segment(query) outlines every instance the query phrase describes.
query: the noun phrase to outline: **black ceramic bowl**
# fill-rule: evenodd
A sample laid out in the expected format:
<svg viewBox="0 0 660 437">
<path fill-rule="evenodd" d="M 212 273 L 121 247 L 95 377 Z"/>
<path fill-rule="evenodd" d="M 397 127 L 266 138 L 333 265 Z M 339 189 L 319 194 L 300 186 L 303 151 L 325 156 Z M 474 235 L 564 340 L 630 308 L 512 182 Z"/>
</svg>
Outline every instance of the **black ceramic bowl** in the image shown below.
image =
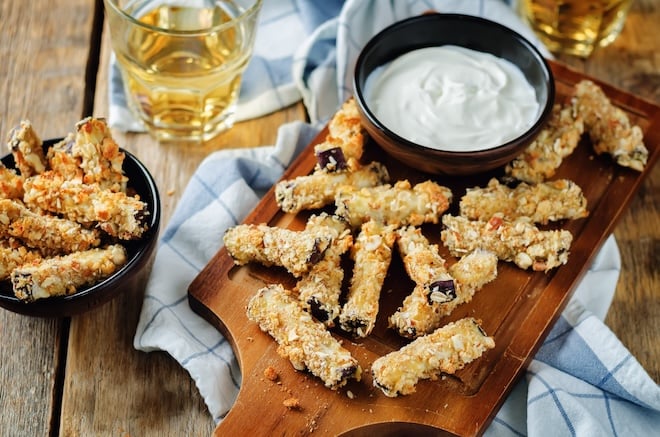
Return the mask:
<svg viewBox="0 0 660 437">
<path fill-rule="evenodd" d="M 504 165 L 515 157 L 534 139 L 545 123 L 551 112 L 555 93 L 554 79 L 549 66 L 539 51 L 527 40 L 519 34 L 504 26 L 483 18 L 458 14 L 444 14 L 432 13 L 413 17 L 397 22 L 378 33 L 363 48 L 357 60 L 354 75 L 354 93 L 363 124 L 370 135 L 388 154 L 407 165 L 432 174 L 465 175 L 485 172 Z M 535 90 L 540 109 L 535 122 L 528 130 L 506 143 L 484 150 L 465 152 L 443 151 L 417 144 L 399 136 L 380 121 L 369 107 L 364 92 L 367 78 L 377 68 L 412 50 L 443 45 L 454 45 L 491 54 L 509 61 L 518 67 Z"/>
<path fill-rule="evenodd" d="M 109 301 L 121 293 L 133 290 L 141 281 L 144 272 L 152 257 L 158 238 L 161 210 L 160 200 L 157 187 L 151 175 L 145 166 L 133 155 L 127 151 L 122 150 L 125 154 L 123 165 L 124 172 L 128 179 L 128 190 L 139 195 L 141 200 L 147 203 L 149 214 L 149 229 L 143 234 L 139 240 L 122 242 L 127 251 L 127 263 L 109 277 L 95 285 L 83 288 L 73 295 L 40 299 L 30 303 L 25 303 L 14 296 L 11 284 L 9 280 L 0 281 L 0 306 L 8 310 L 25 315 L 44 317 L 64 317 L 82 313 Z M 16 167 L 12 154 L 2 157 L 2 163 L 10 169 Z M 50 147 L 61 140 L 44 140 L 44 148 Z"/>
</svg>

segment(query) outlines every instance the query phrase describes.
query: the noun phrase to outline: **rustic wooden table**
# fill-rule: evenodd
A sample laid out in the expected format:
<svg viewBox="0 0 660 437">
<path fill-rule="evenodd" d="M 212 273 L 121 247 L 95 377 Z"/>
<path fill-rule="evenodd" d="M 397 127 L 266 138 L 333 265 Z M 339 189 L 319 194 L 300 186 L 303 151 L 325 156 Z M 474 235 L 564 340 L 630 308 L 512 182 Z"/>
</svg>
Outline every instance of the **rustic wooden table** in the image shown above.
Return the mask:
<svg viewBox="0 0 660 437">
<path fill-rule="evenodd" d="M 64 319 L 39 319 L 0 310 L 0 333 L 3 341 L 0 354 L 0 436 L 69 436 L 104 435 L 123 436 L 210 435 L 215 427 L 191 378 L 168 354 L 136 352 L 132 343 L 142 300 L 142 293 L 127 294 L 87 314 Z M 10 128 L 23 118 L 30 119 L 44 138 L 59 137 L 70 131 L 76 122 L 87 115 L 102 116 L 107 113 L 107 79 L 109 48 L 100 0 L 51 0 L 46 2 L 0 1 L 0 134 L 4 140 Z M 660 344 L 657 340 L 660 317 L 660 189 L 660 167 L 656 165 L 615 230 L 622 258 L 622 271 L 606 323 L 655 380 L 660 382 Z M 636 0 L 621 36 L 609 47 L 602 49 L 586 60 L 564 57 L 559 59 L 577 69 L 660 105 L 660 39 L 656 30 L 660 17 L 660 0 Z M 136 155 L 151 170 L 162 193 L 163 221 L 165 225 L 192 173 L 208 152 L 228 146 L 243 147 L 272 144 L 280 124 L 306 118 L 303 106 L 298 104 L 268 116 L 240 124 L 208 146 L 193 148 L 161 147 L 146 135 L 114 134 L 119 144 Z"/>
</svg>

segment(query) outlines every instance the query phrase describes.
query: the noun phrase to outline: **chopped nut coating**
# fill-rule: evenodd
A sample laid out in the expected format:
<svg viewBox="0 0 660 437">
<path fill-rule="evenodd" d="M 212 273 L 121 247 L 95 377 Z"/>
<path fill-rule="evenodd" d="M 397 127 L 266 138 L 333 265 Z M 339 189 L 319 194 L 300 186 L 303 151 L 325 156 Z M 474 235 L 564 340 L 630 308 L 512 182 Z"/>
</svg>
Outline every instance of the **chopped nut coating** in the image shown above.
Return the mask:
<svg viewBox="0 0 660 437">
<path fill-rule="evenodd" d="M 572 234 L 566 230 L 558 230 L 542 231 L 525 219 L 520 219 L 510 222 L 503 220 L 501 215 L 495 215 L 488 221 L 472 221 L 460 216 L 453 216 L 446 214 L 442 219 L 445 228 L 441 232 L 441 239 L 453 255 L 459 257 L 480 248 L 493 252 L 501 260 L 514 262 L 517 266 L 523 269 L 531 268 L 536 271 L 546 271 L 564 264 L 568 261 L 569 250 L 572 240 Z"/>
<path fill-rule="evenodd" d="M 0 198 L 13 199 L 22 199 L 24 194 L 23 183 L 23 179 L 21 176 L 17 175 L 15 171 L 7 168 L 0 163 Z"/>
<path fill-rule="evenodd" d="M 482 356 L 484 352 L 495 347 L 494 340 L 485 334 L 475 319 L 471 318 L 465 318 L 437 329 L 433 333 L 420 337 L 398 350 L 390 353 L 375 360 L 372 366 L 373 385 L 380 388 L 386 396 L 391 397 L 410 394 L 415 392 L 418 381 L 422 379 L 436 380 L 442 373 L 453 374 L 474 360 Z"/>
<path fill-rule="evenodd" d="M 122 245 L 113 245 L 102 249 L 97 248 L 65 255 L 32 262 L 16 268 L 11 272 L 11 280 L 15 296 L 27 302 L 54 296 L 62 296 L 74 294 L 80 287 L 91 284 L 108 277 L 118 270 L 126 261 L 126 251 Z"/>
<path fill-rule="evenodd" d="M 77 181 L 64 180 L 52 171 L 47 171 L 42 174 L 28 179 L 24 182 L 25 194 L 24 199 L 27 205 L 45 211 L 61 214 L 69 219 L 82 224 L 91 224 L 96 223 L 99 228 L 110 235 L 126 240 L 139 238 L 148 227 L 146 216 L 148 212 L 147 205 L 137 197 L 132 197 L 122 192 L 114 192 L 103 189 L 97 184 L 84 184 Z"/>
<path fill-rule="evenodd" d="M 22 120 L 19 125 L 10 131 L 7 142 L 8 147 L 13 155 L 17 167 L 22 177 L 26 178 L 36 174 L 42 173 L 46 167 L 46 161 L 41 140 L 33 128 L 31 122 L 27 120 Z"/>
<path fill-rule="evenodd" d="M 374 328 L 379 307 L 379 299 L 383 284 L 391 261 L 392 251 L 396 236 L 394 226 L 385 226 L 377 222 L 371 221 L 363 224 L 351 250 L 351 254 L 355 265 L 346 302 L 341 311 L 339 319 L 340 325 L 343 330 L 357 337 L 363 338 L 369 335 Z"/>
<path fill-rule="evenodd" d="M 592 142 L 594 151 L 598 154 L 610 154 L 617 164 L 642 172 L 648 160 L 648 151 L 643 143 L 643 134 L 640 127 L 632 124 L 624 111 L 618 107 L 614 106 L 599 86 L 588 80 L 583 80 L 575 86 L 575 93 L 573 99 L 574 110 L 584 119 L 585 128 Z"/>
<path fill-rule="evenodd" d="M 332 243 L 321 260 L 313 265 L 308 272 L 304 274 L 298 282 L 295 288 L 304 307 L 310 311 L 315 317 L 327 326 L 332 327 L 341 310 L 339 301 L 344 275 L 344 271 L 341 264 L 341 257 L 353 245 L 353 238 L 347 223 L 339 217 L 322 213 L 313 216 L 308 220 L 306 230 L 314 230 L 325 228 L 323 232 L 333 236 Z"/>
<path fill-rule="evenodd" d="M 279 345 L 278 352 L 281 356 L 290 360 L 294 368 L 301 371 L 306 369 L 322 380 L 327 388 L 336 389 L 346 384 L 350 378 L 360 380 L 362 371 L 358 362 L 330 333 L 321 322 L 315 321 L 309 313 L 304 310 L 299 300 L 291 296 L 279 283 L 262 288 L 257 293 L 248 303 L 247 312 L 248 318 L 258 324 L 261 330 L 271 335 Z"/>
<path fill-rule="evenodd" d="M 328 231 L 323 227 L 302 231 L 297 231 L 264 225 L 241 224 L 228 229 L 225 233 L 223 239 L 225 247 L 237 265 L 243 265 L 253 261 L 268 266 L 274 265 L 284 267 L 292 274 L 297 277 L 309 271 L 311 267 L 323 258 L 327 249 L 331 246 L 333 239 L 333 233 Z"/>
<path fill-rule="evenodd" d="M 69 133 L 66 137 L 49 148 L 47 152 L 47 158 L 50 171 L 56 174 L 65 180 L 78 181 L 82 183 L 83 179 L 83 171 L 80 165 L 80 158 L 72 154 L 73 147 L 75 143 L 75 134 Z"/>
<path fill-rule="evenodd" d="M 53 255 L 85 250 L 100 245 L 99 231 L 84 228 L 78 223 L 53 216 L 37 214 L 27 208 L 21 203 L 7 199 L 0 199 L 0 236 L 17 238 L 24 242 L 26 246 L 38 249 L 45 255 Z"/>
<path fill-rule="evenodd" d="M 9 278 L 12 270 L 24 264 L 41 259 L 42 257 L 38 251 L 27 248 L 15 239 L 10 238 L 0 240 L 0 280 L 4 280 Z"/>
<path fill-rule="evenodd" d="M 505 168 L 506 174 L 516 179 L 530 183 L 541 182 L 553 176 L 565 157 L 569 156 L 575 150 L 584 131 L 584 124 L 582 118 L 576 114 L 571 105 L 563 105 L 555 104 L 548 122 L 531 144 Z"/>
<path fill-rule="evenodd" d="M 523 182 L 514 188 L 510 188 L 505 185 L 499 183 L 497 179 L 491 179 L 486 188 L 475 187 L 467 190 L 460 202 L 460 214 L 469 219 L 488 220 L 497 213 L 501 213 L 504 219 L 511 221 L 521 217 L 526 217 L 535 223 L 546 224 L 551 221 L 556 221 L 564 219 L 577 219 L 586 217 L 588 213 L 586 206 L 587 202 L 580 187 L 572 181 L 564 179 L 530 185 Z"/>
<path fill-rule="evenodd" d="M 412 292 L 404 300 L 402 305 L 389 319 L 389 325 L 404 337 L 413 338 L 430 333 L 440 326 L 443 317 L 447 316 L 458 306 L 471 300 L 475 293 L 487 283 L 495 279 L 497 275 L 497 256 L 491 252 L 478 249 L 463 257 L 447 270 L 444 259 L 439 255 L 437 245 L 431 245 L 418 228 L 409 227 L 399 230 L 398 246 L 407 272 L 416 285 Z"/>
<path fill-rule="evenodd" d="M 385 167 L 376 161 L 354 170 L 331 172 L 325 172 L 321 171 L 287 180 L 278 182 L 275 187 L 275 195 L 278 206 L 285 212 L 294 213 L 304 210 L 320 208 L 335 202 L 335 195 L 341 186 L 368 187 L 381 184 L 390 179 Z"/>
<path fill-rule="evenodd" d="M 408 180 L 397 181 L 393 186 L 388 184 L 367 188 L 362 188 L 347 186 L 341 187 L 336 197 L 336 214 L 342 216 L 355 228 L 370 220 L 389 225 L 403 226 L 408 225 L 420 225 L 424 223 L 437 223 L 443 212 L 447 210 L 452 199 L 452 194 L 450 189 L 439 185 L 432 181 L 423 182 L 412 187 Z"/>
</svg>

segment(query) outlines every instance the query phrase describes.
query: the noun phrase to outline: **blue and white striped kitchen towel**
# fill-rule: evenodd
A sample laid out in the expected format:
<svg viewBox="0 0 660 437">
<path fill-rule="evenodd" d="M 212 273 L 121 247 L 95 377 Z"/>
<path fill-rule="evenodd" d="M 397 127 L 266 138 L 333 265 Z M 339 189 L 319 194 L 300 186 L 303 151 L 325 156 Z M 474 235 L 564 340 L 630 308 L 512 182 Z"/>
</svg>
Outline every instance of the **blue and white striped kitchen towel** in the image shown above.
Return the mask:
<svg viewBox="0 0 660 437">
<path fill-rule="evenodd" d="M 431 9 L 485 16 L 510 26 L 536 41 L 508 8 L 496 0 L 466 1 L 433 0 L 401 1 L 349 0 L 342 6 L 324 10 L 323 17 L 331 16 L 303 42 L 301 37 L 285 43 L 296 53 L 292 78 L 303 98 L 316 125 L 297 122 L 281 126 L 275 146 L 221 151 L 209 156 L 193 175 L 171 220 L 163 232 L 148 285 L 134 342 L 136 348 L 143 351 L 166 350 L 190 373 L 216 422 L 221 421 L 231 407 L 240 387 L 241 376 L 230 346 L 214 328 L 189 309 L 186 293 L 189 284 L 219 248 L 224 230 L 242 220 L 309 141 L 350 91 L 346 78 L 359 48 L 373 33 L 390 23 Z M 492 436 L 551 436 L 566 435 L 589 436 L 655 436 L 660 426 L 660 389 L 602 321 L 611 302 L 620 269 L 620 257 L 614 237 L 609 237 L 572 299 L 527 370 L 526 375 L 516 386 L 485 433 Z M 293 6 L 282 10 L 282 14 L 293 13 L 304 23 L 313 1 L 269 1 L 265 3 Z M 306 34 L 312 27 L 301 26 Z"/>
</svg>

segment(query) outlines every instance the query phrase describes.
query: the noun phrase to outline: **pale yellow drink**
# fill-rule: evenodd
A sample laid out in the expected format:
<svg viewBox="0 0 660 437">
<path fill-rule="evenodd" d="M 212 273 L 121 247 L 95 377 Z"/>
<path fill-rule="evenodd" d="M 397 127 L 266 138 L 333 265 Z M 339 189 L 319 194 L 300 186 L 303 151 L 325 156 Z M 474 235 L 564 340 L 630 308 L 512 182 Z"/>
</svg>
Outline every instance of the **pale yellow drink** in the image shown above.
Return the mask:
<svg viewBox="0 0 660 437">
<path fill-rule="evenodd" d="M 550 51 L 557 53 L 567 53 L 585 57 L 589 56 L 596 47 L 608 45 L 618 36 L 624 24 L 632 0 L 519 0 L 519 13 L 527 21 Z"/>
<path fill-rule="evenodd" d="M 105 0 L 113 48 L 121 70 L 129 106 L 160 142 L 206 142 L 232 126 L 240 87 L 241 76 L 251 56 L 256 27 L 256 20 L 261 0 L 207 1 L 181 1 L 179 6 L 172 6 L 173 2 L 137 1 Z"/>
</svg>

